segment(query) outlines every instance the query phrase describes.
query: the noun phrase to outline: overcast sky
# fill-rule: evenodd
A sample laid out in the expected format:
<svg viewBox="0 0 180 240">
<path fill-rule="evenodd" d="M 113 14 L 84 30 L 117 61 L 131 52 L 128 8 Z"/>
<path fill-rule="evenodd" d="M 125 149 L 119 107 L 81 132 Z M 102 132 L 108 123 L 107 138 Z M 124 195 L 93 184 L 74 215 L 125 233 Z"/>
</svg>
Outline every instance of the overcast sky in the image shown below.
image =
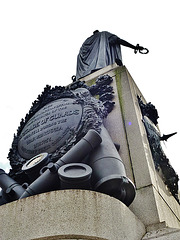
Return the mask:
<svg viewBox="0 0 180 240">
<path fill-rule="evenodd" d="M 179 133 L 167 141 L 166 146 L 166 153 L 176 171 L 180 177 L 180 159 L 179 154 L 180 132 L 180 127 L 179 123 L 180 119 L 179 106 L 180 99 L 179 86 L 179 70 L 180 42 L 179 25 L 180 21 L 179 6 L 179 0 L 133 0 L 119 1 L 114 0 L 108 1 L 104 0 L 88 1 L 83 0 L 49 1 L 44 0 L 18 1 L 4 1 L 0 0 L 0 75 L 1 85 L 0 104 L 1 108 L 0 127 L 0 149 L 1 153 L 0 164 L 0 168 L 7 169 L 7 156 L 12 142 L 13 136 L 19 125 L 21 118 L 24 118 L 32 103 L 42 91 L 46 84 L 53 86 L 58 85 L 68 85 L 71 81 L 71 76 L 75 74 L 76 70 L 76 60 L 79 49 L 86 38 L 88 37 L 97 29 L 101 31 L 106 30 L 135 45 L 138 43 L 143 46 L 149 49 L 149 55 L 134 54 L 133 50 L 122 47 L 123 62 L 148 102 L 152 102 L 156 107 L 160 116 L 159 121 L 159 126 L 162 133 L 167 134 L 177 131 Z"/>
</svg>

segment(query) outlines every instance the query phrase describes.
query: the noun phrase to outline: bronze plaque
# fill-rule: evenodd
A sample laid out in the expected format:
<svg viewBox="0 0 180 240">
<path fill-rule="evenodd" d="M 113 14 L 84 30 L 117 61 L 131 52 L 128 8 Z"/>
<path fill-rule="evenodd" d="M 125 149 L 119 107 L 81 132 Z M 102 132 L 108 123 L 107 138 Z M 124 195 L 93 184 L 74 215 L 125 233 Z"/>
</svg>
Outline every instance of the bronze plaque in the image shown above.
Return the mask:
<svg viewBox="0 0 180 240">
<path fill-rule="evenodd" d="M 29 159 L 40 153 L 45 152 L 52 153 L 58 148 L 64 145 L 64 143 L 72 136 L 72 131 L 76 131 L 81 121 L 82 115 L 82 108 L 81 104 L 78 104 L 75 99 L 69 98 L 61 98 L 50 103 L 46 105 L 41 109 L 37 112 L 35 114 L 27 123 L 23 129 L 19 137 L 18 145 L 18 149 L 20 156 L 26 159 Z"/>
</svg>

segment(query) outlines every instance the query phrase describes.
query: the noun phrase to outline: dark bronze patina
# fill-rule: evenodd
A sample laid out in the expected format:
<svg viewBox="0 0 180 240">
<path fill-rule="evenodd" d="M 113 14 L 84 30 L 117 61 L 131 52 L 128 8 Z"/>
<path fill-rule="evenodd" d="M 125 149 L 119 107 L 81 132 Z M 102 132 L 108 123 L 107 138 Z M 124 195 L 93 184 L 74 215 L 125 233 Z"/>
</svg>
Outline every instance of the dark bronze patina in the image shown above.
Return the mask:
<svg viewBox="0 0 180 240">
<path fill-rule="evenodd" d="M 168 138 L 176 134 L 176 133 L 169 134 L 161 136 L 160 132 L 157 126 L 157 119 L 159 118 L 158 113 L 155 107 L 155 106 L 150 103 L 145 104 L 139 96 L 138 95 L 138 100 L 139 104 L 142 114 L 143 118 L 143 122 L 146 130 L 147 136 L 149 143 L 152 155 L 154 161 L 155 167 L 158 172 L 162 171 L 162 177 L 164 182 L 167 186 L 169 190 L 175 198 L 179 204 L 180 202 L 178 196 L 178 184 L 179 178 L 175 171 L 171 165 L 169 160 L 166 156 L 163 150 L 161 145 L 161 141 L 167 141 Z"/>
<path fill-rule="evenodd" d="M 109 32 L 105 31 L 100 32 L 98 30 L 94 31 L 93 35 L 86 39 L 81 48 L 80 49 L 77 59 L 77 63 L 76 78 L 77 80 L 90 74 L 98 70 L 116 62 L 118 65 L 122 65 L 121 45 L 124 46 L 134 49 L 135 53 L 139 52 L 145 54 L 149 52 L 148 49 L 144 48 L 138 44 L 135 46 L 113 34 Z"/>
</svg>

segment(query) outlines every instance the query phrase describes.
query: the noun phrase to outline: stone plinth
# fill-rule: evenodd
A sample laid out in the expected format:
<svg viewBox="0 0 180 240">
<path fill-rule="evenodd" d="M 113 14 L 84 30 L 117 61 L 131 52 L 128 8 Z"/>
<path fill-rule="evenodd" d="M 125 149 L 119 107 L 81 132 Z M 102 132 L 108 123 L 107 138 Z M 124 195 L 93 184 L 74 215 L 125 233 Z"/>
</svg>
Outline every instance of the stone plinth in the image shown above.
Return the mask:
<svg viewBox="0 0 180 240">
<path fill-rule="evenodd" d="M 140 240 L 145 233 L 145 227 L 137 217 L 122 203 L 118 200 L 107 195 L 91 191 L 81 190 L 61 190 L 37 195 L 23 199 L 4 205 L 0 207 L 0 215 L 1 219 L 0 224 L 0 240 L 11 240 L 50 239 L 57 240 L 66 239 L 71 239 L 108 240 L 117 240 L 121 239 L 126 240 Z"/>
<path fill-rule="evenodd" d="M 113 83 L 111 84 L 113 87 L 115 98 L 112 100 L 115 102 L 115 106 L 113 110 L 104 121 L 104 124 L 108 131 L 113 141 L 120 144 L 120 150 L 119 152 L 125 166 L 127 175 L 134 183 L 136 187 L 136 197 L 130 208 L 141 221 L 147 226 L 163 222 L 165 222 L 167 227 L 176 228 L 180 228 L 180 206 L 172 195 L 168 190 L 155 168 L 146 132 L 142 119 L 141 111 L 138 103 L 137 94 L 146 103 L 145 99 L 132 78 L 125 66 L 120 67 L 115 64 L 98 71 L 82 79 L 89 85 L 93 84 L 99 75 L 107 74 L 113 78 Z M 153 102 L 153 93 L 152 95 L 152 99 L 149 100 Z"/>
</svg>

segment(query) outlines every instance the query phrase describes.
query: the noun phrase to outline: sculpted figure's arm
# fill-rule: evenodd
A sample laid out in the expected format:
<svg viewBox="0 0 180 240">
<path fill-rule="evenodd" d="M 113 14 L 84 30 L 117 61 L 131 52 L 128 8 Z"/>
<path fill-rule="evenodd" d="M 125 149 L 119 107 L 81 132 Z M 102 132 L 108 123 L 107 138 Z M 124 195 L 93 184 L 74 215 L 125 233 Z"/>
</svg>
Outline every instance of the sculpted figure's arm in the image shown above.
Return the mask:
<svg viewBox="0 0 180 240">
<path fill-rule="evenodd" d="M 137 50 L 141 50 L 140 51 L 144 50 L 144 47 L 138 45 L 140 44 L 138 44 L 135 46 L 126 41 L 122 39 L 119 39 L 119 44 L 124 46 L 127 47 Z"/>
<path fill-rule="evenodd" d="M 124 46 L 127 47 L 134 49 L 136 49 L 136 46 L 133 45 L 126 41 L 122 39 L 119 39 L 119 44 Z"/>
<path fill-rule="evenodd" d="M 121 39 L 115 35 L 112 35 L 109 40 L 110 45 L 112 45 L 119 44 L 124 46 L 127 47 L 137 50 L 141 50 L 145 49 L 143 47 L 138 45 L 138 43 L 136 46 L 131 44 L 128 42 L 122 39 Z"/>
</svg>

